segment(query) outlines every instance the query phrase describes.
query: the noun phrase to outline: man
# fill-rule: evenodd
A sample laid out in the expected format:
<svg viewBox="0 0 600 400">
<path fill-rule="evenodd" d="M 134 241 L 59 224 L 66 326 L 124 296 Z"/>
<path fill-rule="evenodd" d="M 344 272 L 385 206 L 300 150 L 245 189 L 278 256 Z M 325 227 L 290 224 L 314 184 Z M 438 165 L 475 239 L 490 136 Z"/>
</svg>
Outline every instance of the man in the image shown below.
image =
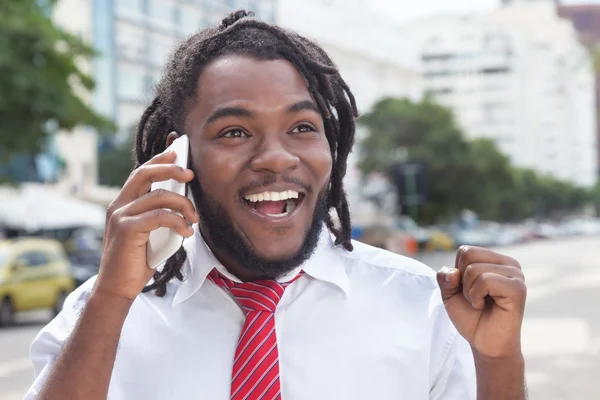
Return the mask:
<svg viewBox="0 0 600 400">
<path fill-rule="evenodd" d="M 354 137 L 355 101 L 325 51 L 305 38 L 251 18 L 243 10 L 227 17 L 221 26 L 202 31 L 182 44 L 173 57 L 157 90 L 157 97 L 143 115 L 137 135 L 136 168 L 109 209 L 100 275 L 71 294 L 61 315 L 41 331 L 31 347 L 37 378 L 26 398 L 53 399 L 379 399 L 525 399 L 523 356 L 519 345 L 526 287 L 517 261 L 478 247 L 459 250 L 455 269 L 443 269 L 436 278 L 431 270 L 415 261 L 350 241 L 350 218 L 342 181 Z M 155 273 L 146 266 L 146 244 L 150 232 L 159 227 L 172 227 L 187 238 L 183 247 Z M 180 134 L 189 135 L 191 158 L 190 171 L 173 166 L 174 154 L 162 152 Z M 148 192 L 151 183 L 172 178 L 189 184 L 194 201 L 170 192 Z"/>
</svg>

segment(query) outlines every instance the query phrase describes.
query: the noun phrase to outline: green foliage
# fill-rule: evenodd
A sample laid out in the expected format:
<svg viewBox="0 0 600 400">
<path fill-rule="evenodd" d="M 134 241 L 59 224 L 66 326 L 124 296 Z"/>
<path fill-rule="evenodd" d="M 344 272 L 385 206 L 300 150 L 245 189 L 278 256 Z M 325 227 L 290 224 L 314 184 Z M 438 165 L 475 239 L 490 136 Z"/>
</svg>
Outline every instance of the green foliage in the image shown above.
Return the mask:
<svg viewBox="0 0 600 400">
<path fill-rule="evenodd" d="M 4 158 L 14 153 L 33 154 L 38 153 L 50 128 L 69 130 L 79 125 L 86 125 L 110 132 L 114 127 L 109 121 L 95 113 L 76 93 L 86 91 L 91 91 L 94 87 L 94 81 L 78 67 L 77 60 L 94 57 L 94 51 L 78 37 L 70 34 L 56 26 L 48 16 L 40 1 L 32 0 L 2 0 L 0 4 L 0 94 L 0 154 Z M 55 1 L 49 1 L 49 7 L 53 5 Z"/>
<path fill-rule="evenodd" d="M 429 223 L 441 219 L 450 218 L 463 209 L 470 209 L 476 212 L 483 218 L 503 221 L 516 220 L 533 216 L 549 216 L 564 210 L 582 208 L 590 199 L 590 192 L 554 178 L 539 176 L 533 171 L 511 167 L 508 157 L 501 154 L 491 139 L 466 140 L 449 110 L 427 99 L 417 103 L 404 99 L 387 98 L 378 102 L 371 112 L 362 116 L 358 123 L 368 129 L 368 134 L 361 143 L 359 168 L 365 173 L 376 171 L 388 173 L 390 165 L 399 161 L 415 161 L 425 163 L 428 172 L 429 192 L 427 202 L 420 207 L 420 220 Z M 407 160 L 398 160 L 396 154 L 407 154 Z"/>
<path fill-rule="evenodd" d="M 590 197 L 590 201 L 592 205 L 595 209 L 597 215 L 600 215 L 600 181 L 592 191 L 591 190 Z"/>
<path fill-rule="evenodd" d="M 116 187 L 121 187 L 125 182 L 129 176 L 133 168 L 132 150 L 134 147 L 133 135 L 130 135 L 128 140 L 118 145 L 111 150 L 101 152 L 99 156 L 98 164 L 99 170 L 99 180 L 101 184 Z"/>
</svg>

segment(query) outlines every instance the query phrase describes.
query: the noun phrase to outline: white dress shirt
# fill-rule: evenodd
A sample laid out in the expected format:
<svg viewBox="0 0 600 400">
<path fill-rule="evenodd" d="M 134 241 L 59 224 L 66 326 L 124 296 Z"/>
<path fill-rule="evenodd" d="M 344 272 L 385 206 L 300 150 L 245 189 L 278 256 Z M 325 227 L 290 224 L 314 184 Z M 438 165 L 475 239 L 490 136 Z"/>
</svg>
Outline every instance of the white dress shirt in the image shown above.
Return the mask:
<svg viewBox="0 0 600 400">
<path fill-rule="evenodd" d="M 306 273 L 288 287 L 277 308 L 275 317 L 279 356 L 282 400 L 348 400 L 427 399 L 466 400 L 475 399 L 476 386 L 473 356 L 469 345 L 457 332 L 447 316 L 433 271 L 419 262 L 356 242 L 353 253 L 334 246 L 329 232 L 323 232 L 316 252 L 301 268 Z M 182 399 L 229 400 L 234 351 L 246 316 L 230 294 L 206 278 L 212 268 L 217 268 L 231 279 L 239 281 L 221 266 L 198 233 L 184 243 L 189 258 L 183 268 L 185 280 L 169 282 L 167 295 L 161 298 L 151 293 L 141 294 L 133 304 L 123 327 L 109 390 L 108 400 L 151 400 Z M 38 334 L 31 347 L 31 357 L 35 367 L 36 379 L 25 399 L 34 399 L 52 368 L 59 353 L 81 314 L 94 283 L 93 278 L 68 296 L 63 311 Z M 288 280 L 299 272 L 299 268 L 280 280 Z"/>
</svg>

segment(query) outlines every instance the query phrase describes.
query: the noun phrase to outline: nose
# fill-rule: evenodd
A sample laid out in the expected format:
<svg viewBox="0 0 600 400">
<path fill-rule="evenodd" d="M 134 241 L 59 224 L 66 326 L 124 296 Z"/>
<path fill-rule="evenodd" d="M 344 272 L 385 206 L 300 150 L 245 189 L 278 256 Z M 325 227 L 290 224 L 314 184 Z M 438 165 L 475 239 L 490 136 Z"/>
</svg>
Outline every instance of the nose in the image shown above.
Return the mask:
<svg viewBox="0 0 600 400">
<path fill-rule="evenodd" d="M 264 138 L 251 162 L 251 168 L 256 171 L 267 171 L 279 174 L 289 170 L 295 169 L 298 165 L 300 161 L 298 157 L 287 148 L 281 140 Z"/>
</svg>

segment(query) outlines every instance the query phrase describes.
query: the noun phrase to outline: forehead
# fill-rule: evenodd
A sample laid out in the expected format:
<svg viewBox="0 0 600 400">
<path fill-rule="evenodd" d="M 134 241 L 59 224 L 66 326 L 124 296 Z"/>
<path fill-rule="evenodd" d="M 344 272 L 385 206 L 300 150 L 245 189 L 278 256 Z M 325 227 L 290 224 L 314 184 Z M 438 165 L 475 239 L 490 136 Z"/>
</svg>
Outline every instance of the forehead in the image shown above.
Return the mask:
<svg viewBox="0 0 600 400">
<path fill-rule="evenodd" d="M 220 57 L 208 64 L 199 78 L 196 94 L 197 99 L 196 106 L 208 112 L 212 109 L 228 104 L 246 105 L 251 108 L 282 106 L 299 101 L 312 99 L 304 79 L 297 69 L 288 61 L 283 59 L 269 60 L 258 60 L 249 56 L 233 55 Z"/>
</svg>

